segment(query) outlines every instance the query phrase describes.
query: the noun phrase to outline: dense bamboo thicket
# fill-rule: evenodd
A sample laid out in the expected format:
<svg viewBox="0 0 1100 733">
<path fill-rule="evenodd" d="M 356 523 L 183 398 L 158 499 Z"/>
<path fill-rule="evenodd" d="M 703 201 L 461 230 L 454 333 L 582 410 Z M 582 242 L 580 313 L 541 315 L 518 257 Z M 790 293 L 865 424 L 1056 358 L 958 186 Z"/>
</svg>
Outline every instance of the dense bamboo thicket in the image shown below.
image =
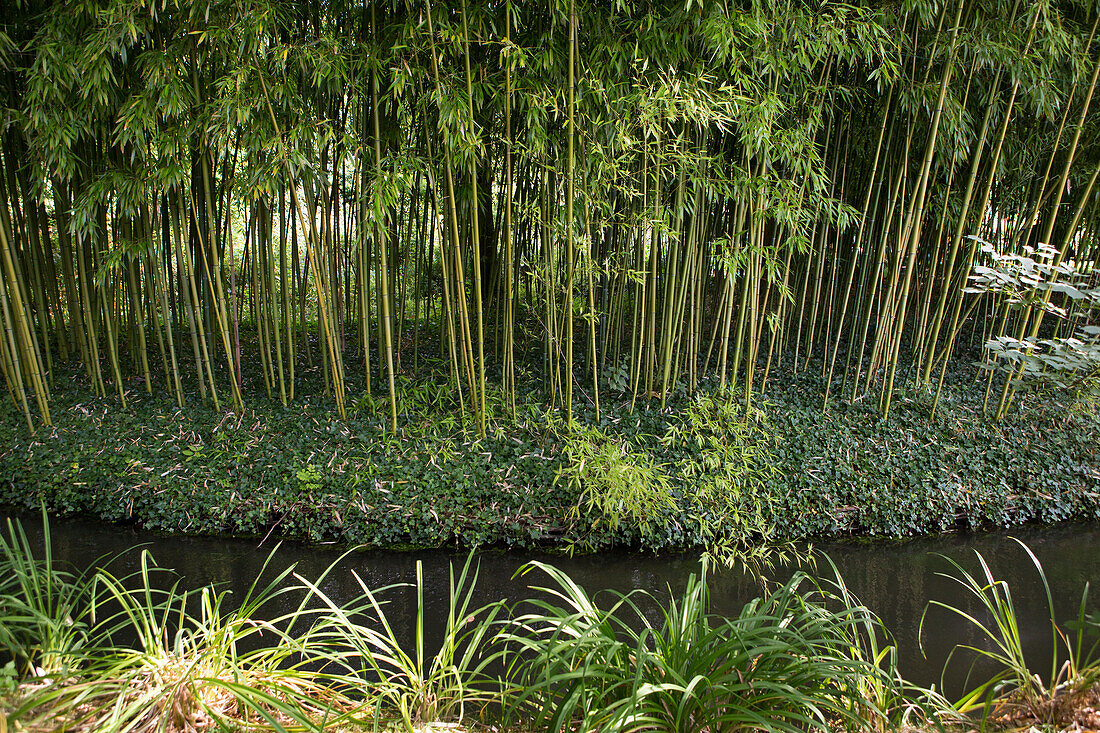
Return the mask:
<svg viewBox="0 0 1100 733">
<path fill-rule="evenodd" d="M 294 400 L 304 364 L 319 366 L 334 409 L 344 415 L 351 378 L 388 397 L 387 425 L 397 428 L 403 412 L 395 382 L 402 373 L 449 383 L 457 402 L 484 432 L 487 394 L 501 394 L 507 405 L 540 383 L 541 399 L 571 415 L 613 383 L 637 400 L 664 400 L 675 387 L 693 390 L 705 379 L 753 399 L 779 364 L 823 371 L 830 399 L 875 398 L 886 414 L 902 380 L 936 391 L 961 334 L 1031 345 L 1055 325 L 1066 335 L 1089 323 L 1088 273 L 1100 242 L 1100 101 L 1094 100 L 1100 66 L 1099 5 L 1091 0 L 806 1 L 702 0 L 514 2 L 510 0 L 7 0 L 0 21 L 0 300 L 3 322 L 0 357 L 6 388 L 31 425 L 49 422 L 50 392 L 62 363 L 80 363 L 97 393 L 122 401 L 136 385 L 239 410 L 257 388 L 242 377 L 242 362 L 284 404 Z M 1010 256 L 1067 279 L 1060 289 L 1023 277 L 1024 296 L 987 276 L 982 287 L 965 288 L 972 273 Z M 998 372 L 986 386 L 991 414 L 1008 410 L 1016 381 Z"/>
</svg>

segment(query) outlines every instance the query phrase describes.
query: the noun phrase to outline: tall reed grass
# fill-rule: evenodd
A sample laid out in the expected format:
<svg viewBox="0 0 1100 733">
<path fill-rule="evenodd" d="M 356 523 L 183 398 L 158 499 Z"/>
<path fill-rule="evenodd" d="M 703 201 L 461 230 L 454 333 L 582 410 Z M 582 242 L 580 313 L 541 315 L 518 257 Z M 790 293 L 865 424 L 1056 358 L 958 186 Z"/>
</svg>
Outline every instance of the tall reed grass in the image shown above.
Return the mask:
<svg viewBox="0 0 1100 733">
<path fill-rule="evenodd" d="M 406 649 L 386 612 L 385 594 L 408 586 L 401 583 L 372 591 L 355 571 L 351 571 L 361 591 L 361 597 L 342 605 L 329 598 L 317 585 L 299 577 L 303 584 L 325 606 L 306 638 L 311 648 L 326 650 L 321 656 L 334 671 L 333 679 L 350 688 L 370 691 L 377 724 L 385 713 L 396 714 L 398 722 L 411 732 L 419 725 L 434 722 L 458 722 L 469 719 L 469 714 L 493 706 L 499 709 L 504 694 L 499 681 L 486 671 L 501 654 L 489 649 L 504 606 L 502 600 L 473 609 L 473 599 L 478 573 L 471 553 L 457 575 L 453 566 L 450 571 L 448 605 L 439 650 L 428 655 L 425 636 L 425 585 L 422 562 L 417 561 L 414 589 L 416 601 L 413 649 Z"/>
<path fill-rule="evenodd" d="M 1025 653 L 1020 615 L 1008 582 L 996 579 L 985 557 L 975 551 L 980 573 L 971 573 L 955 560 L 945 558 L 951 571 L 939 574 L 957 583 L 977 610 L 936 600 L 930 601 L 929 606 L 944 609 L 975 630 L 978 641 L 956 647 L 945 664 L 950 664 L 957 651 L 971 656 L 971 671 L 979 660 L 991 663 L 993 671 L 989 677 L 972 688 L 954 706 L 961 714 L 980 712 L 984 721 L 994 714 L 1003 720 L 1027 720 L 1051 726 L 1075 708 L 1077 696 L 1090 692 L 1100 681 L 1100 613 L 1088 613 L 1088 583 L 1083 589 L 1075 617 L 1067 623 L 1058 623 L 1049 581 L 1038 558 L 1021 540 L 1015 540 L 1035 568 L 1044 599 L 1050 639 L 1050 667 L 1038 671 Z M 922 617 L 920 637 L 924 639 L 924 621 Z"/>
<path fill-rule="evenodd" d="M 89 585 L 85 576 L 58 568 L 54 562 L 48 524 L 45 524 L 45 553 L 37 559 L 32 551 L 32 544 L 20 523 L 7 519 L 6 534 L 0 536 L 0 647 L 21 675 L 40 676 L 63 675 L 86 644 L 88 637 Z"/>
</svg>

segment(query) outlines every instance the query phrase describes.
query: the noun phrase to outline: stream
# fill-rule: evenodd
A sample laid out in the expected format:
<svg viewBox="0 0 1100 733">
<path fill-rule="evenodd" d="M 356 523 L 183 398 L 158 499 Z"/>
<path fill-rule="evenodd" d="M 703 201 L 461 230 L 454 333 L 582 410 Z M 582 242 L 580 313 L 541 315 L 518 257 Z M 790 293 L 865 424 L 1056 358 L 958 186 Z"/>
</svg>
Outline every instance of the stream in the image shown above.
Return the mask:
<svg viewBox="0 0 1100 733">
<path fill-rule="evenodd" d="M 948 655 L 956 645 L 981 643 L 975 629 L 944 609 L 930 607 L 924 622 L 922 655 L 918 634 L 928 602 L 934 599 L 974 611 L 976 606 L 957 582 L 938 574 L 950 569 L 943 556 L 955 559 L 973 573 L 981 572 L 974 551 L 986 557 L 996 578 L 1008 581 L 1019 618 L 1023 643 L 1033 671 L 1049 670 L 1051 635 L 1043 588 L 1032 562 L 1012 537 L 1023 540 L 1041 561 L 1052 591 L 1057 621 L 1063 622 L 1075 617 L 1085 584 L 1100 582 L 1100 524 L 1079 524 L 972 535 L 955 535 L 898 542 L 834 543 L 815 547 L 833 559 L 850 591 L 880 617 L 898 645 L 900 671 L 907 680 L 923 686 L 935 685 L 953 697 L 964 691 L 971 658 L 958 653 L 941 678 Z M 138 569 L 138 553 L 124 551 L 139 545 L 146 547 L 161 567 L 173 569 L 181 578 L 182 589 L 214 583 L 240 597 L 261 572 L 275 544 L 243 539 L 165 536 L 88 520 L 56 519 L 49 523 L 55 559 L 83 570 L 116 555 L 109 568 L 117 575 Z M 619 551 L 572 557 L 527 552 L 490 550 L 480 553 L 476 605 L 500 599 L 518 600 L 532 595 L 526 586 L 544 584 L 547 577 L 533 573 L 516 579 L 516 570 L 529 560 L 541 560 L 561 568 L 588 591 L 646 589 L 662 601 L 683 590 L 689 575 L 700 570 L 698 555 L 687 553 L 640 554 Z M 446 613 L 450 566 L 460 569 L 467 555 L 442 549 L 410 552 L 358 551 L 345 556 L 321 587 L 336 602 L 346 602 L 360 594 L 352 570 L 371 588 L 414 581 L 416 562 L 422 562 L 425 581 L 426 637 L 437 639 Z M 760 591 L 755 579 L 741 571 L 723 570 L 710 574 L 711 611 L 731 616 Z M 338 548 L 284 543 L 269 562 L 268 574 L 294 562 L 303 576 L 312 581 L 343 554 Z M 407 589 L 388 593 L 387 615 L 399 638 L 410 639 L 416 612 L 415 595 Z M 44 545 L 41 518 L 23 514 L 23 524 L 38 549 Z M 819 561 L 818 575 L 829 576 L 829 564 Z M 789 570 L 773 571 L 774 580 L 789 578 Z M 1090 599 L 1089 610 L 1096 610 L 1100 604 Z"/>
</svg>

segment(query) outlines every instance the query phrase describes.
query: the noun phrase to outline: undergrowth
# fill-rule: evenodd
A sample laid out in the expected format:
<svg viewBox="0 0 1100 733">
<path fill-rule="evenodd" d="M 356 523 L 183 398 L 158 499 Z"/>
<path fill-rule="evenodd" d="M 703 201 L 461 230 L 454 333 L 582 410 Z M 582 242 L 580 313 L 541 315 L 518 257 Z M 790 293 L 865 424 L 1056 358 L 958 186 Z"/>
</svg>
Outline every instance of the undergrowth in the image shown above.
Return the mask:
<svg viewBox="0 0 1100 733">
<path fill-rule="evenodd" d="M 243 413 L 225 413 L 195 400 L 180 410 L 167 396 L 130 389 L 126 411 L 113 398 L 95 399 L 76 378 L 57 380 L 53 430 L 29 434 L 10 403 L 0 408 L 0 503 L 34 510 L 41 501 L 56 515 L 81 514 L 176 533 L 253 535 L 387 547 L 496 545 L 590 551 L 617 545 L 650 549 L 717 546 L 735 552 L 787 540 L 859 535 L 893 537 L 1100 517 L 1100 461 L 1097 414 L 1048 398 L 1024 400 L 1008 418 L 997 423 L 982 415 L 980 394 L 964 371 L 952 371 L 934 418 L 929 393 L 913 391 L 900 395 L 888 421 L 881 418 L 871 401 L 834 399 L 826 413 L 821 410 L 822 381 L 816 373 L 776 370 L 762 397 L 757 394 L 747 412 L 739 393 L 720 393 L 708 383 L 691 395 L 680 385 L 664 406 L 606 386 L 598 421 L 592 405 L 582 406 L 571 423 L 535 393 L 512 408 L 502 393 L 490 390 L 488 435 L 480 440 L 444 381 L 406 377 L 397 381 L 402 411 L 398 434 L 384 431 L 384 401 L 363 391 L 349 401 L 349 419 L 338 420 L 327 403 L 304 399 L 284 408 L 277 401 L 254 396 Z"/>
</svg>

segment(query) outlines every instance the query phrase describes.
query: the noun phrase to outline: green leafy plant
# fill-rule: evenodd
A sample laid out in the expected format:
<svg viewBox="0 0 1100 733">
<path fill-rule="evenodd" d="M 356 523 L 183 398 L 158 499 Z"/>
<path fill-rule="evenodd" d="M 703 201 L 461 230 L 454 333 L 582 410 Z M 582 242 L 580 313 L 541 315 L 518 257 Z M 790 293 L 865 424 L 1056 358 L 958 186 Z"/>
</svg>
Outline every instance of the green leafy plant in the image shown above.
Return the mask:
<svg viewBox="0 0 1100 733">
<path fill-rule="evenodd" d="M 613 530 L 625 523 L 648 533 L 655 524 L 662 524 L 677 506 L 668 477 L 644 452 L 635 449 L 627 439 L 615 439 L 596 427 L 572 426 L 564 431 L 563 460 L 557 477 L 580 494 L 579 504 L 574 510 L 574 517 L 578 519 L 583 515 L 586 521 L 604 522 Z"/>
<path fill-rule="evenodd" d="M 862 607 L 828 608 L 828 601 L 837 601 L 800 572 L 775 590 L 746 604 L 734 618 L 720 617 L 708 613 L 706 564 L 699 575 L 692 575 L 683 594 L 662 609 L 659 626 L 650 624 L 640 605 L 654 600 L 641 591 L 613 595 L 605 608 L 560 570 L 536 561 L 520 572 L 545 572 L 554 585 L 533 588 L 551 599 L 530 601 L 536 610 L 518 617 L 505 638 L 512 648 L 510 672 L 518 690 L 512 713 L 551 731 L 635 730 L 688 731 L 759 729 L 782 731 L 831 730 L 838 725 L 860 730 L 884 715 L 867 693 L 869 677 L 886 686 L 893 682 L 877 665 L 861 632 L 861 624 L 875 623 Z"/>
<path fill-rule="evenodd" d="M 1088 325 L 1088 317 L 1100 307 L 1100 288 L 1093 284 L 1095 272 L 1064 261 L 1059 250 L 1044 243 L 1035 247 L 1025 246 L 1022 253 L 999 252 L 992 244 L 978 239 L 990 265 L 974 265 L 967 293 L 998 293 L 1010 307 L 1032 311 L 1066 321 L 1072 312 L 1075 321 L 1086 321 L 1069 334 L 1039 339 L 1036 326 L 1027 336 L 1022 331 L 1015 335 L 1002 334 L 991 337 L 985 343 L 987 358 L 982 367 L 1006 374 L 1014 387 L 1058 389 L 1094 394 L 1100 386 L 1100 325 Z"/>
<path fill-rule="evenodd" d="M 773 437 L 767 429 L 765 413 L 758 407 L 744 407 L 719 394 L 699 391 L 687 401 L 659 442 L 683 458 L 677 463 L 679 481 L 691 499 L 702 542 L 711 557 L 728 565 L 745 564 L 760 576 L 777 560 L 786 560 L 785 554 L 798 554 L 792 546 L 781 548 L 773 544 L 776 507 L 773 482 L 776 472 L 771 449 Z"/>
<path fill-rule="evenodd" d="M 28 692 L 12 716 L 27 727 L 51 725 L 113 733 L 133 731 L 190 731 L 213 727 L 226 731 L 244 726 L 286 732 L 293 730 L 321 731 L 326 722 L 337 721 L 356 706 L 307 665 L 316 652 L 287 631 L 309 615 L 304 601 L 290 613 L 272 614 L 264 608 L 292 589 L 284 581 L 294 569 L 290 565 L 263 586 L 259 577 L 234 609 L 227 602 L 227 594 L 208 587 L 192 592 L 181 591 L 177 580 L 166 589 L 158 588 L 158 572 L 148 552 L 142 551 L 140 571 L 132 578 L 118 578 L 101 569 L 93 577 L 96 646 L 84 648 L 79 669 L 72 677 Z"/>
<path fill-rule="evenodd" d="M 872 402 L 835 402 L 828 412 L 821 411 L 822 380 L 817 370 L 772 369 L 766 399 L 755 398 L 747 425 L 742 404 L 728 405 L 711 381 L 700 386 L 695 397 L 670 399 L 665 409 L 604 400 L 599 422 L 591 411 L 573 422 L 596 431 L 588 438 L 569 438 L 564 419 L 535 396 L 517 400 L 515 420 L 504 410 L 485 438 L 476 440 L 463 428 L 451 403 L 416 414 L 417 423 L 383 439 L 376 415 L 338 420 L 324 403 L 303 403 L 284 410 L 277 400 L 257 403 L 255 413 L 238 426 L 212 405 L 190 404 L 185 414 L 167 394 L 132 395 L 127 411 L 112 409 L 80 383 L 74 365 L 56 364 L 54 438 L 44 440 L 21 429 L 10 401 L 0 407 L 0 502 L 34 511 L 42 502 L 53 514 L 86 516 L 177 534 L 252 536 L 390 547 L 499 546 L 585 550 L 610 547 L 691 548 L 713 544 L 739 551 L 796 540 L 860 535 L 902 537 L 970 528 L 994 528 L 1100 517 L 1095 494 L 1100 460 L 1093 438 L 1100 427 L 1096 411 L 1070 409 L 1065 393 L 1020 396 L 1008 420 L 985 420 L 971 365 L 953 361 L 938 412 L 930 418 L 927 400 L 898 397 L 892 418 L 884 422 Z M 648 528 L 625 512 L 616 527 L 589 501 L 609 478 L 602 465 L 634 489 Z M 202 460 L 183 460 L 180 449 L 224 432 L 232 439 L 208 442 Z M 322 478 L 319 490 L 301 491 L 297 474 L 311 464 Z M 580 456 L 602 452 L 580 467 Z M 246 365 L 245 380 L 261 378 Z M 300 378 L 321 380 L 319 371 Z M 303 483 L 319 483 L 308 472 Z"/>
<path fill-rule="evenodd" d="M 985 558 L 975 552 L 981 571 L 980 575 L 972 574 L 951 558 L 944 558 L 951 566 L 951 572 L 939 574 L 956 582 L 977 602 L 980 613 L 972 613 L 960 607 L 932 599 L 928 605 L 947 610 L 972 627 L 983 643 L 957 646 L 947 661 L 949 665 L 955 652 L 961 650 L 994 663 L 996 670 L 992 676 L 966 693 L 955 706 L 958 711 L 965 713 L 981 709 L 985 718 L 994 712 L 1010 720 L 1018 720 L 1021 715 L 1043 724 L 1055 724 L 1077 694 L 1086 691 L 1100 679 L 1100 659 L 1096 642 L 1089 643 L 1090 632 L 1095 631 L 1096 617 L 1086 615 L 1088 586 L 1083 591 L 1076 619 L 1066 628 L 1074 631 L 1070 634 L 1057 623 L 1049 584 L 1038 558 L 1023 542 L 1016 540 L 1036 569 L 1046 601 L 1052 650 L 1051 666 L 1045 675 L 1033 669 L 1025 656 L 1018 613 L 1008 583 L 995 578 Z M 924 617 L 919 633 L 924 639 Z"/>
<path fill-rule="evenodd" d="M 472 553 L 456 575 L 453 565 L 450 570 L 448 608 L 440 648 L 431 658 L 426 654 L 424 630 L 425 612 L 425 589 L 422 564 L 417 561 L 415 586 L 416 602 L 415 630 L 412 649 L 404 648 L 385 612 L 384 594 L 406 586 L 396 585 L 371 590 L 353 570 L 363 597 L 343 607 L 330 600 L 317 585 L 301 580 L 324 605 L 324 612 L 306 637 L 313 643 L 334 651 L 325 656 L 334 679 L 353 689 L 361 689 L 375 705 L 376 724 L 386 715 L 393 715 L 410 732 L 422 723 L 463 721 L 470 713 L 489 705 L 501 706 L 502 692 L 499 683 L 486 671 L 500 653 L 487 651 L 497 619 L 503 607 L 502 600 L 472 609 L 472 601 L 478 574 Z"/>
<path fill-rule="evenodd" d="M 307 464 L 306 466 L 297 470 L 295 476 L 297 483 L 296 487 L 301 492 L 308 495 L 320 490 L 323 486 L 322 482 L 322 478 L 317 468 L 311 464 Z"/>
<path fill-rule="evenodd" d="M 48 521 L 43 511 L 44 542 L 42 559 L 36 558 L 31 543 L 21 523 L 6 519 L 6 536 L 0 536 L 0 646 L 11 655 L 10 663 L 19 676 L 46 677 L 67 676 L 89 640 L 88 606 L 91 594 L 88 580 L 83 576 L 60 569 L 55 565 Z"/>
</svg>

